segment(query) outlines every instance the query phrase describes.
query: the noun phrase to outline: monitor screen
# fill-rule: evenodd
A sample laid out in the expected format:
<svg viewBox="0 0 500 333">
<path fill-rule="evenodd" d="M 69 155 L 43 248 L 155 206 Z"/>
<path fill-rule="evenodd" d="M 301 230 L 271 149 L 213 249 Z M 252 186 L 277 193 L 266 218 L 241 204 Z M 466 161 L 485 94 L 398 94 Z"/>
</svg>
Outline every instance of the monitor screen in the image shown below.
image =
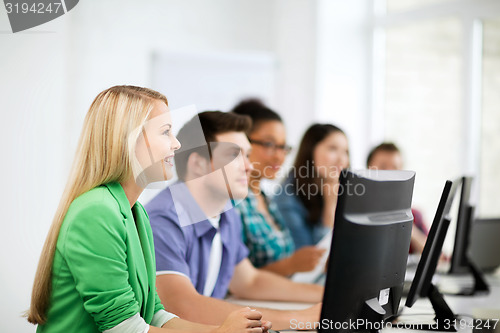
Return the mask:
<svg viewBox="0 0 500 333">
<path fill-rule="evenodd" d="M 409 248 L 413 217 L 411 211 L 411 205 L 415 173 L 411 171 L 394 171 L 364 170 L 358 172 L 344 171 L 340 178 L 340 184 L 326 280 L 319 332 L 348 332 L 384 328 L 379 327 L 383 321 L 397 313 L 402 292 Z"/>
<path fill-rule="evenodd" d="M 432 278 L 435 272 L 441 253 L 444 241 L 450 222 L 449 211 L 457 188 L 458 182 L 446 181 L 426 243 L 413 280 L 410 289 L 406 302 L 406 306 L 412 307 L 419 298 L 428 298 L 432 305 L 436 315 L 434 319 L 436 325 L 429 325 L 428 330 L 447 331 L 456 331 L 452 325 L 446 326 L 446 322 L 453 322 L 455 316 L 438 290 L 432 283 Z M 417 327 L 424 328 L 424 324 Z"/>
<path fill-rule="evenodd" d="M 427 297 L 428 292 L 431 281 L 436 269 L 439 258 L 441 254 L 444 238 L 450 222 L 448 214 L 450 209 L 457 186 L 457 182 L 446 181 L 427 239 L 408 295 L 406 302 L 406 306 L 411 307 L 419 297 Z M 443 219 L 447 216 L 447 220 Z"/>
<path fill-rule="evenodd" d="M 466 255 L 469 237 L 470 226 L 473 219 L 472 212 L 473 214 L 473 209 L 470 203 L 470 197 L 472 182 L 472 177 L 463 177 L 460 179 L 461 183 L 461 191 L 458 212 L 454 245 L 450 266 L 450 273 L 463 273 L 468 271 L 468 265 Z"/>
<path fill-rule="evenodd" d="M 489 293 L 489 288 L 480 268 L 477 264 L 469 255 L 470 236 L 474 217 L 474 207 L 470 202 L 470 196 L 472 181 L 472 177 L 463 177 L 459 180 L 461 183 L 461 192 L 458 213 L 455 237 L 454 245 L 449 274 L 456 274 L 469 273 L 473 275 L 474 283 L 472 287 L 466 287 L 453 294 L 471 296 L 480 293 Z"/>
</svg>

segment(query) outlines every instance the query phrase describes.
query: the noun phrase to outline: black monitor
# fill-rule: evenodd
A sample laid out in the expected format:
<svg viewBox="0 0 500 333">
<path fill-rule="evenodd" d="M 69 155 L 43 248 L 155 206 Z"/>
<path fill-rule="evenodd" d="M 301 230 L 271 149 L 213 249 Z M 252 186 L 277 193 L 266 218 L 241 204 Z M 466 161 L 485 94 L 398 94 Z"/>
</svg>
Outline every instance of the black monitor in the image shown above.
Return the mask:
<svg viewBox="0 0 500 333">
<path fill-rule="evenodd" d="M 470 195 L 472 183 L 472 177 L 463 177 L 460 179 L 461 183 L 461 191 L 458 212 L 454 245 L 452 256 L 450 264 L 450 269 L 449 273 L 455 274 L 458 273 L 464 273 L 468 271 L 468 265 L 466 255 L 468 239 L 468 235 L 470 228 L 470 224 L 472 220 L 473 208 L 470 202 Z"/>
<path fill-rule="evenodd" d="M 435 313 L 435 323 L 428 325 L 416 324 L 414 328 L 427 330 L 448 331 L 456 332 L 453 325 L 455 316 L 438 290 L 432 283 L 432 278 L 434 274 L 441 254 L 442 248 L 450 222 L 450 218 L 449 213 L 458 182 L 446 181 L 431 227 L 413 280 L 410 289 L 405 306 L 412 307 L 419 297 L 428 298 L 433 306 Z M 404 327 L 410 328 L 408 325 Z"/>
<path fill-rule="evenodd" d="M 461 192 L 459 204 L 454 246 L 451 261 L 449 274 L 456 274 L 471 273 L 474 279 L 474 285 L 470 288 L 464 288 L 455 294 L 464 296 L 490 292 L 489 288 L 485 280 L 481 271 L 474 262 L 470 258 L 468 254 L 470 234 L 474 217 L 474 207 L 470 202 L 470 195 L 472 184 L 472 177 L 463 177 L 459 180 L 461 183 Z"/>
<path fill-rule="evenodd" d="M 349 332 L 381 329 L 382 322 L 397 313 L 402 293 L 410 242 L 413 218 L 411 211 L 411 205 L 415 173 L 411 171 L 394 171 L 365 170 L 357 172 L 347 171 L 342 172 L 337 205 L 321 315 L 319 332 Z"/>
</svg>

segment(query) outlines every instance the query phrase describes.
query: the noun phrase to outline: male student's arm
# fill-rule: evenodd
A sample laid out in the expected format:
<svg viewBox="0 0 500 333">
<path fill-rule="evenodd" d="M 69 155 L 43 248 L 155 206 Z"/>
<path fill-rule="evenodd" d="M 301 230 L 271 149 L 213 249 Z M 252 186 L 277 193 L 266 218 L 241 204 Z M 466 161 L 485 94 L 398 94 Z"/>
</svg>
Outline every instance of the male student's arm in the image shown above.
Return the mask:
<svg viewBox="0 0 500 333">
<path fill-rule="evenodd" d="M 163 223 L 157 228 L 153 228 L 157 268 L 157 277 L 156 282 L 158 294 L 166 310 L 173 313 L 184 319 L 205 324 L 221 325 L 231 312 L 240 308 L 242 306 L 199 294 L 189 278 L 189 267 L 185 258 L 185 251 L 189 246 L 180 228 L 167 219 L 163 219 Z M 259 289 L 260 283 L 266 283 L 266 276 L 270 275 L 275 278 L 268 281 L 275 288 L 278 283 L 282 289 L 281 293 L 290 294 L 286 290 L 291 282 L 274 274 L 265 272 L 264 279 L 259 278 L 262 273 L 253 267 L 246 257 L 247 251 L 242 242 L 238 252 L 238 261 L 231 283 L 238 279 L 243 281 L 236 284 L 236 289 L 245 288 L 245 283 L 253 290 Z M 264 309 L 258 309 L 262 314 L 264 319 L 272 322 L 274 328 L 279 329 L 290 328 L 292 318 L 299 322 L 307 322 L 318 321 L 320 316 L 320 304 L 308 309 L 300 311 L 284 311 Z M 320 300 L 322 287 L 305 285 L 297 289 L 298 294 L 302 294 L 309 290 L 316 296 L 311 297 L 311 302 Z M 258 295 L 262 295 L 261 299 L 278 299 L 274 297 L 268 297 L 269 287 L 263 286 L 267 291 L 261 292 L 257 290 Z M 296 300 L 307 301 L 306 296 Z M 252 279 L 244 275 L 253 275 Z"/>
<path fill-rule="evenodd" d="M 161 214 L 151 211 L 150 218 L 153 229 L 157 270 L 157 277 L 156 282 L 158 294 L 166 310 L 175 314 L 184 319 L 211 325 L 220 325 L 232 311 L 241 308 L 241 306 L 214 298 L 204 296 L 199 294 L 189 278 L 189 266 L 186 260 L 186 250 L 190 245 L 181 228 L 172 216 Z M 273 327 L 278 329 L 290 328 L 290 320 L 295 319 L 299 322 L 306 321 L 318 321 L 320 316 L 320 304 L 308 309 L 300 311 L 284 311 L 264 309 L 257 309 L 263 314 L 263 319 L 273 322 Z M 238 249 L 236 271 L 241 272 L 237 275 L 251 274 L 256 271 L 246 257 L 248 251 L 242 242 Z M 262 280 L 245 277 L 244 281 L 250 282 L 254 281 L 258 282 Z M 239 269 L 240 265 L 246 262 L 250 269 Z M 311 286 L 310 288 L 316 290 L 323 287 Z M 249 285 L 251 289 L 256 289 L 256 285 Z M 322 296 L 318 296 L 314 301 L 319 301 Z M 282 292 L 287 293 L 286 284 Z M 305 290 L 296 290 L 301 294 Z M 234 275 L 230 283 L 236 279 Z M 245 284 L 239 283 L 238 288 Z M 287 280 L 282 277 L 279 281 Z M 241 235 L 237 229 L 236 234 Z M 262 297 L 263 300 L 271 298 Z M 261 275 L 256 273 L 256 277 Z"/>
<path fill-rule="evenodd" d="M 157 291 L 166 309 L 171 312 L 186 320 L 198 322 L 213 325 L 220 325 L 227 317 L 233 311 L 241 308 L 241 305 L 234 304 L 218 299 L 201 295 L 196 290 L 189 279 L 185 276 L 172 274 L 157 275 Z M 273 328 L 278 330 L 289 328 L 293 319 L 297 322 L 315 322 L 319 320 L 320 315 L 321 305 L 319 304 L 305 310 L 295 311 L 285 311 L 260 308 L 256 308 L 262 315 L 264 320 L 271 321 Z"/>
<path fill-rule="evenodd" d="M 296 283 L 288 279 L 276 274 L 255 268 L 247 258 L 241 261 L 236 267 L 229 288 L 232 294 L 238 297 L 246 299 L 279 301 L 304 302 L 316 303 L 321 301 L 323 296 L 324 287 L 319 285 L 311 284 Z"/>
</svg>

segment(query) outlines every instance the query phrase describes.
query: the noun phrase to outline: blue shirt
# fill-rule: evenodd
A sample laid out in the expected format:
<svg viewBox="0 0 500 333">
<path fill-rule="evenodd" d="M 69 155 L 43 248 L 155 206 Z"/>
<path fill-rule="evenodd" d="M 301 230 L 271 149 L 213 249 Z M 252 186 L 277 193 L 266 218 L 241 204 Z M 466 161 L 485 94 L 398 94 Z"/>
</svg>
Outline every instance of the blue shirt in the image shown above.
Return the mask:
<svg viewBox="0 0 500 333">
<path fill-rule="evenodd" d="M 217 231 L 206 218 L 184 183 L 179 182 L 162 191 L 145 206 L 150 218 L 151 225 L 153 232 L 156 260 L 156 266 L 157 274 L 166 271 L 173 271 L 188 277 L 197 291 L 202 295 L 206 281 L 212 241 Z M 241 221 L 238 213 L 232 208 L 222 213 L 219 225 L 221 240 L 223 245 L 220 272 L 215 286 L 211 296 L 217 298 L 225 298 L 229 285 L 233 275 L 235 266 L 248 256 L 248 250 L 241 240 Z"/>
<path fill-rule="evenodd" d="M 299 197 L 295 185 L 295 179 L 291 177 L 288 177 L 281 186 L 281 192 L 276 194 L 276 195 L 273 199 L 282 215 L 285 222 L 291 233 L 296 249 L 298 249 L 305 246 L 315 245 L 332 229 L 324 226 L 321 219 L 313 224 L 309 219 L 309 213 Z"/>
</svg>

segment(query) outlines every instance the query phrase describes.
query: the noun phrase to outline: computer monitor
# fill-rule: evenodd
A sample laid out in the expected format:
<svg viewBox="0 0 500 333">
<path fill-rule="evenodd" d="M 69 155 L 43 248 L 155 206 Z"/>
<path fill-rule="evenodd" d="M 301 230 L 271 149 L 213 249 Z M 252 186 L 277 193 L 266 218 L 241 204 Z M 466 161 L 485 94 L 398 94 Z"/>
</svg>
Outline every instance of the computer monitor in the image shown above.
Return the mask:
<svg viewBox="0 0 500 333">
<path fill-rule="evenodd" d="M 428 298 L 432 305 L 435 312 L 435 323 L 430 325 L 416 324 L 415 328 L 428 330 L 447 331 L 456 331 L 453 325 L 455 316 L 438 290 L 432 283 L 432 278 L 434 274 L 441 254 L 442 248 L 450 222 L 449 211 L 459 182 L 446 181 L 425 245 L 405 304 L 408 307 L 412 307 L 419 297 Z M 408 325 L 404 327 L 410 328 Z"/>
<path fill-rule="evenodd" d="M 473 262 L 484 272 L 494 272 L 500 265 L 500 243 L 498 240 L 498 235 L 500 235 L 500 218 L 481 218 L 479 219 L 475 219 L 472 225 L 472 229 L 468 253 L 472 262 Z"/>
<path fill-rule="evenodd" d="M 485 293 L 489 292 L 489 287 L 485 280 L 481 271 L 473 260 L 471 260 L 468 254 L 471 227 L 474 219 L 474 207 L 470 202 L 470 195 L 472 184 L 472 177 L 463 177 L 460 179 L 461 185 L 461 192 L 459 204 L 454 246 L 451 261 L 449 273 L 452 274 L 456 274 L 471 273 L 474 279 L 474 284 L 472 288 L 465 288 L 454 294 L 467 296 L 479 293 Z"/>
<path fill-rule="evenodd" d="M 385 320 L 397 313 L 402 293 L 411 234 L 413 217 L 411 211 L 411 205 L 415 173 L 411 171 L 394 171 L 365 170 L 357 172 L 347 171 L 342 172 L 330 251 L 320 323 L 319 332 L 344 332 L 378 330 Z"/>
<path fill-rule="evenodd" d="M 472 183 L 472 177 L 463 177 L 460 179 L 461 185 L 461 189 L 456 228 L 455 238 L 449 273 L 455 274 L 458 273 L 464 273 L 468 271 L 468 265 L 466 255 L 468 239 L 468 233 L 470 229 L 470 224 L 472 220 L 473 208 L 470 202 L 470 195 Z"/>
</svg>

